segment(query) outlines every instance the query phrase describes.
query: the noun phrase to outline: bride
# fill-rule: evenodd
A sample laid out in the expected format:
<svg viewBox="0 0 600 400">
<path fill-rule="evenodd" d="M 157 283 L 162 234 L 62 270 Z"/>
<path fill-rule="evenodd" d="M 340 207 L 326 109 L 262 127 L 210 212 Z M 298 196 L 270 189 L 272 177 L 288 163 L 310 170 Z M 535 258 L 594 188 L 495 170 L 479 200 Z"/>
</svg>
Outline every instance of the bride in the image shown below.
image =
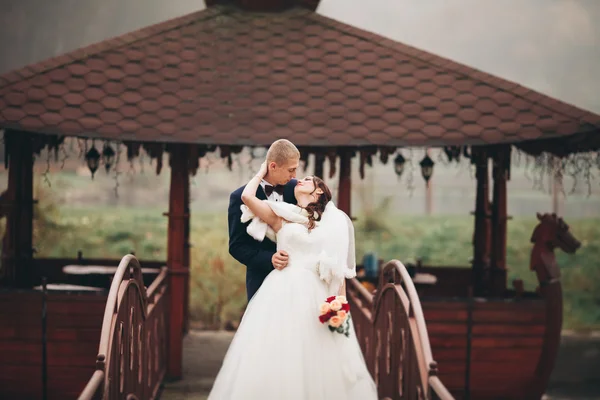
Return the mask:
<svg viewBox="0 0 600 400">
<path fill-rule="evenodd" d="M 262 241 L 265 236 L 276 239 L 278 250 L 285 250 L 290 257 L 286 269 L 272 271 L 252 298 L 227 353 L 208 400 L 377 400 L 376 386 L 367 369 L 350 319 L 348 336 L 330 330 L 319 321 L 320 306 L 330 295 L 345 295 L 345 279 L 355 277 L 354 230 L 350 219 L 331 202 L 331 192 L 321 179 L 309 176 L 297 182 L 294 192 L 298 205 L 258 199 L 255 195 L 260 182 L 268 170 L 264 162 L 259 172 L 246 186 L 242 194 L 242 223 L 252 220 L 246 231 L 257 240 Z"/>
</svg>

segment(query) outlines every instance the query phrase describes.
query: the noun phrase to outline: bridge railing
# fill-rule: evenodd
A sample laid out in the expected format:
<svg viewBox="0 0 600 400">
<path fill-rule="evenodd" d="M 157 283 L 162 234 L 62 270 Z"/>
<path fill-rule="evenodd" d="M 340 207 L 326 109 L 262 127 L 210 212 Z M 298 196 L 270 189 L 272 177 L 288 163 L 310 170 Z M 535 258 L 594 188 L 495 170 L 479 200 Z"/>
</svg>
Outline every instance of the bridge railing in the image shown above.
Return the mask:
<svg viewBox="0 0 600 400">
<path fill-rule="evenodd" d="M 352 305 L 352 315 L 357 336 L 370 371 L 377 383 L 379 398 L 388 399 L 433 399 L 450 400 L 454 399 L 437 375 L 437 364 L 433 359 L 426 325 L 420 301 L 410 275 L 403 264 L 397 260 L 392 260 L 382 268 L 376 293 L 372 295 L 357 279 L 352 279 L 348 284 L 348 298 Z"/>
<path fill-rule="evenodd" d="M 105 309 L 100 341 L 96 364 L 96 370 L 79 396 L 79 400 L 104 399 L 154 399 L 165 374 L 167 350 L 166 324 L 167 300 L 167 267 L 162 267 L 160 273 L 150 286 L 146 289 L 143 284 L 141 268 L 137 259 L 132 254 L 122 258 L 112 281 Z"/>
</svg>

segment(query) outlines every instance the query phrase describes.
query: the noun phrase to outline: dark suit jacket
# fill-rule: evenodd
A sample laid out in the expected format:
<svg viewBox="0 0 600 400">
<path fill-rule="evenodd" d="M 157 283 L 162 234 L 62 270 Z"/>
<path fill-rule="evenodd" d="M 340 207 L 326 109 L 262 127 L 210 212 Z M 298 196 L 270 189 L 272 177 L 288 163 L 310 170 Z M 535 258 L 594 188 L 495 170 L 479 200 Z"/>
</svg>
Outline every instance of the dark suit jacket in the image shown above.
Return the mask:
<svg viewBox="0 0 600 400">
<path fill-rule="evenodd" d="M 249 222 L 244 224 L 241 221 L 241 211 L 240 207 L 243 203 L 241 199 L 241 195 L 245 187 L 243 186 L 231 193 L 228 211 L 229 241 L 229 253 L 238 261 L 247 267 L 246 276 L 246 285 L 248 301 L 249 301 L 261 285 L 266 276 L 274 269 L 272 264 L 271 259 L 276 250 L 276 244 L 267 238 L 260 242 L 254 239 L 247 233 L 246 228 Z M 294 191 L 297 181 L 293 179 L 285 185 L 283 199 L 286 203 L 296 204 L 296 200 L 294 195 Z M 266 200 L 266 195 L 260 185 L 255 195 L 262 200 Z"/>
</svg>

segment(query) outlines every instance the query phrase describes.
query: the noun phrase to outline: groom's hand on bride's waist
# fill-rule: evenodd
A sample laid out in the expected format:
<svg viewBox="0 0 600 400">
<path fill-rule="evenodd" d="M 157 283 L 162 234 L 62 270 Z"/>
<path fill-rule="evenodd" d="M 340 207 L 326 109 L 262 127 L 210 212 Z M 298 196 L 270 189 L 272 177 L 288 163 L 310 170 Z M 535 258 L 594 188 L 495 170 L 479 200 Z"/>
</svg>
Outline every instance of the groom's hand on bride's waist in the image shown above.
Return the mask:
<svg viewBox="0 0 600 400">
<path fill-rule="evenodd" d="M 278 250 L 272 257 L 272 263 L 274 268 L 278 270 L 281 270 L 287 266 L 288 262 L 288 253 L 282 250 Z"/>
</svg>

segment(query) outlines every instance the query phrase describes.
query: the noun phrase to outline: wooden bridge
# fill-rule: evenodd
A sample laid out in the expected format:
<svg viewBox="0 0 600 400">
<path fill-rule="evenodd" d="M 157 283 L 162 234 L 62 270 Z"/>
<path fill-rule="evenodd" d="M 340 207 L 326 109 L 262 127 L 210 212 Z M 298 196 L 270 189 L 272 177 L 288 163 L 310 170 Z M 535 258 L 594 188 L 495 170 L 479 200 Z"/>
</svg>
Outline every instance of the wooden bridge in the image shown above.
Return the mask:
<svg viewBox="0 0 600 400">
<path fill-rule="evenodd" d="M 166 330 L 168 291 L 165 267 L 148 288 L 144 287 L 140 264 L 134 256 L 128 255 L 122 259 L 112 282 L 106 303 L 95 370 L 80 396 L 79 400 L 106 399 L 156 399 L 166 370 L 167 334 Z M 382 285 L 374 297 L 355 279 L 350 281 L 348 295 L 353 307 L 352 313 L 357 332 L 369 369 L 377 383 L 380 398 L 399 399 L 440 399 L 447 400 L 454 399 L 437 375 L 437 364 L 433 359 L 424 317 L 416 290 L 406 269 L 399 261 L 394 260 L 384 267 L 381 274 Z"/>
<path fill-rule="evenodd" d="M 437 296 L 426 295 L 420 298 L 407 269 L 398 261 L 391 261 L 381 268 L 379 280 L 373 292 L 356 279 L 348 281 L 348 294 L 358 337 L 369 369 L 377 383 L 380 398 L 399 399 L 471 398 L 484 399 L 539 399 L 552 369 L 551 359 L 554 348 L 556 302 L 530 294 L 508 294 L 504 299 L 461 298 L 469 269 L 445 267 L 439 268 L 421 267 L 439 278 Z M 159 399 L 161 385 L 166 379 L 182 379 L 169 373 L 174 359 L 170 343 L 182 348 L 182 335 L 175 336 L 172 324 L 180 317 L 171 312 L 174 299 L 169 268 L 147 262 L 144 269 L 133 255 L 126 255 L 115 269 L 108 289 L 89 290 L 80 276 L 66 286 L 51 284 L 29 290 L 0 291 L 0 334 L 3 357 L 0 361 L 0 392 L 3 398 L 18 399 L 142 399 Z M 84 264 L 92 262 L 108 264 L 108 260 L 78 260 Z M 53 268 L 46 259 L 45 271 L 50 273 Z M 547 286 L 544 290 L 561 290 L 559 282 L 557 287 Z M 56 273 L 50 275 L 51 280 L 60 280 Z M 67 260 L 53 260 L 58 266 Z M 175 360 L 180 371 L 182 360 Z"/>
</svg>

